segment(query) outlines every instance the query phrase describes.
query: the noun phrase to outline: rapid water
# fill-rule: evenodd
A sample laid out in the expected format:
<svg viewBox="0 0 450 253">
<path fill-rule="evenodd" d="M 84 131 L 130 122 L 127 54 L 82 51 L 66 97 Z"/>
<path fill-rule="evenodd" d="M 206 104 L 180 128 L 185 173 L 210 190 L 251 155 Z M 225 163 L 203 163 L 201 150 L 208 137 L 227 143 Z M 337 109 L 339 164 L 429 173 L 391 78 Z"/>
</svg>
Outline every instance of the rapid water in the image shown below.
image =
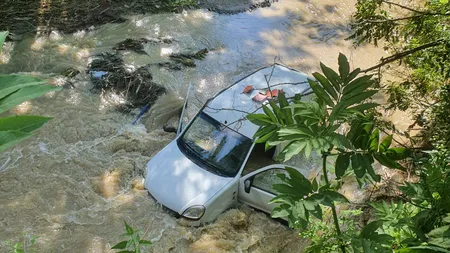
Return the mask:
<svg viewBox="0 0 450 253">
<path fill-rule="evenodd" d="M 123 220 L 146 233 L 145 239 L 155 243 L 150 252 L 300 252 L 305 243 L 296 233 L 263 214 L 244 207 L 233 209 L 223 214 L 212 224 L 197 229 L 176 219 L 147 196 L 140 183 L 141 176 L 148 160 L 176 136 L 162 131 L 162 125 L 181 104 L 189 83 L 193 83 L 195 98 L 199 105 L 220 90 L 254 70 L 278 61 L 309 74 L 318 70 L 319 61 L 336 68 L 339 51 L 347 55 L 353 67 L 365 68 L 374 65 L 385 53 L 379 49 L 364 45 L 355 50 L 349 41 L 343 39 L 350 34 L 347 25 L 354 7 L 354 0 L 331 1 L 283 0 L 267 8 L 234 15 L 223 15 L 202 10 L 189 11 L 179 14 L 139 15 L 126 17 L 130 20 L 122 24 L 109 24 L 73 34 L 62 34 L 55 30 L 48 38 L 29 38 L 17 43 L 8 43 L 0 61 L 0 73 L 24 72 L 47 78 L 54 84 L 61 84 L 65 81 L 59 73 L 70 66 L 82 72 L 73 81 L 74 89 L 66 89 L 25 103 L 14 109 L 13 113 L 45 115 L 55 117 L 31 139 L 7 151 L 0 154 L 0 252 L 7 252 L 5 241 L 18 242 L 25 235 L 40 235 L 34 248 L 39 252 L 113 252 L 110 247 L 123 239 Z M 124 38 L 141 38 L 172 37 L 175 43 L 145 47 L 148 56 L 125 51 L 124 58 L 127 65 L 131 69 L 148 64 L 164 61 L 170 53 L 195 51 L 205 48 L 211 51 L 205 59 L 197 62 L 197 67 L 180 71 L 172 71 L 151 67 L 156 82 L 166 87 L 169 94 L 158 101 L 153 110 L 137 126 L 131 126 L 134 115 L 126 115 L 112 110 L 113 106 L 122 103 L 123 99 L 113 95 L 92 93 L 89 78 L 85 69 L 94 54 L 107 51 Z"/>
</svg>

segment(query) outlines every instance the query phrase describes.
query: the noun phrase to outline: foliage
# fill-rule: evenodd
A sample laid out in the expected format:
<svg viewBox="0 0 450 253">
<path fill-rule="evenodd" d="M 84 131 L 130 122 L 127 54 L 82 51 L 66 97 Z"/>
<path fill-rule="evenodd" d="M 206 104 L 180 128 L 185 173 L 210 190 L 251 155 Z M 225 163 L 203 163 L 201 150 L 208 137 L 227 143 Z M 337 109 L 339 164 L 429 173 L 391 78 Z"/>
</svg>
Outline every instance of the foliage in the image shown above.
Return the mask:
<svg viewBox="0 0 450 253">
<path fill-rule="evenodd" d="M 21 75 L 0 75 L 0 114 L 5 112 L 25 101 L 42 96 L 47 92 L 59 90 L 61 88 L 55 86 L 45 85 L 45 81 L 34 77 Z M 31 137 L 34 131 L 38 129 L 44 124 L 52 118 L 47 117 L 34 116 L 11 116 L 0 118 L 0 152 L 10 147 L 27 138 Z M 4 32 L 0 34 L 0 42 L 3 42 L 8 33 Z"/>
<path fill-rule="evenodd" d="M 448 152 L 444 151 L 437 152 L 431 152 L 428 156 L 420 158 L 417 162 L 420 166 L 418 170 L 419 181 L 415 183 L 407 183 L 403 186 L 399 187 L 407 201 L 406 203 L 401 202 L 388 204 L 385 202 L 372 204 L 376 211 L 376 218 L 383 223 L 380 231 L 395 238 L 392 247 L 398 249 L 398 252 L 428 252 L 450 252 L 450 196 L 448 193 L 450 190 L 450 157 Z"/>
<path fill-rule="evenodd" d="M 111 249 L 119 250 L 121 250 L 116 253 L 138 253 L 142 252 L 142 248 L 147 245 L 152 245 L 152 242 L 145 240 L 141 239 L 139 230 L 135 230 L 124 221 L 125 231 L 126 231 L 122 236 L 128 237 L 128 240 L 127 240 L 120 242 L 112 247 Z"/>
<path fill-rule="evenodd" d="M 425 135 L 422 141 L 435 143 L 437 141 L 446 145 L 450 144 L 449 130 L 450 123 L 445 113 L 449 111 L 450 107 L 448 103 L 450 95 L 448 82 L 450 71 L 450 31 L 449 27 L 450 15 L 450 3 L 446 0 L 408 1 L 403 6 L 399 1 L 379 0 L 358 0 L 356 5 L 357 11 L 354 15 L 354 20 L 352 24 L 353 34 L 350 38 L 357 44 L 374 42 L 376 46 L 379 41 L 385 41 L 385 48 L 394 53 L 392 56 L 382 59 L 378 67 L 397 60 L 408 68 L 407 73 L 401 75 L 398 81 L 384 84 L 389 95 L 390 108 L 398 108 L 402 110 L 410 109 L 415 112 L 416 124 L 425 128 Z"/>
<path fill-rule="evenodd" d="M 31 247 L 36 243 L 36 239 L 40 237 L 38 236 L 36 236 L 25 234 L 23 240 L 24 241 L 17 242 L 12 248 L 10 252 L 13 253 L 21 253 L 30 252 L 30 247 Z M 7 247 L 10 243 L 11 242 L 7 241 L 6 240 L 5 244 Z"/>
<path fill-rule="evenodd" d="M 327 156 L 337 156 L 335 164 L 335 173 L 338 180 L 346 174 L 349 167 L 358 180 L 370 179 L 377 182 L 382 179 L 375 171 L 372 165 L 375 160 L 390 168 L 403 169 L 396 161 L 404 159 L 409 155 L 409 151 L 404 148 L 391 147 L 393 137 L 389 135 L 382 139 L 379 129 L 375 126 L 372 116 L 366 111 L 377 106 L 377 104 L 365 101 L 375 94 L 377 90 L 373 89 L 374 83 L 371 75 L 360 75 L 360 69 L 350 70 L 348 59 L 340 53 L 338 60 L 339 66 L 339 74 L 321 63 L 320 66 L 323 73 L 313 73 L 315 80 L 307 80 L 316 97 L 311 103 L 303 102 L 297 95 L 290 106 L 288 99 L 281 92 L 277 102 L 269 100 L 270 107 L 263 105 L 264 114 L 248 114 L 248 120 L 261 127 L 255 135 L 257 143 L 266 143 L 266 148 L 279 145 L 285 146 L 278 158 L 286 160 L 304 151 L 307 157 L 313 152 L 321 154 L 323 158 L 323 167 L 322 180 L 310 182 L 296 170 L 287 168 L 288 176 L 279 176 L 284 183 L 272 186 L 280 194 L 270 202 L 281 204 L 271 213 L 275 217 L 287 217 L 291 226 L 300 226 L 304 229 L 308 226 L 311 214 L 317 218 L 322 219 L 322 206 L 330 206 L 332 213 L 339 246 L 344 253 L 347 248 L 358 249 L 363 248 L 365 252 L 377 252 L 392 238 L 387 235 L 379 235 L 376 231 L 380 225 L 379 223 L 370 224 L 362 230 L 358 237 L 350 238 L 345 238 L 341 231 L 339 219 L 335 207 L 335 202 L 346 202 L 345 198 L 332 185 L 329 180 L 326 160 Z M 347 132 L 342 129 L 341 125 L 350 125 Z M 351 246 L 346 244 L 346 240 L 352 241 Z"/>
</svg>

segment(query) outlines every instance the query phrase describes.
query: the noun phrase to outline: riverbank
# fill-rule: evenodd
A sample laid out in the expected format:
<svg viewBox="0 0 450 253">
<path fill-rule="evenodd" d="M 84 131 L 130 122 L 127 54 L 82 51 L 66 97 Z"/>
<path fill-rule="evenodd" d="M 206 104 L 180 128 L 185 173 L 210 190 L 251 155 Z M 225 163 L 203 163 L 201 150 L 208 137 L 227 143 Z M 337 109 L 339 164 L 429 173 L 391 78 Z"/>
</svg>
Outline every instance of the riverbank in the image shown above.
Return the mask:
<svg viewBox="0 0 450 253">
<path fill-rule="evenodd" d="M 234 0 L 230 1 L 214 0 L 202 0 L 198 2 L 193 0 L 180 1 L 168 0 L 139 0 L 131 2 L 124 0 L 56 0 L 52 1 L 46 0 L 7 0 L 0 2 L 0 31 L 9 31 L 11 35 L 9 39 L 16 40 L 20 40 L 27 34 L 32 34 L 37 33 L 41 35 L 48 35 L 55 30 L 66 34 L 108 23 L 121 23 L 125 21 L 124 15 L 168 13 L 173 12 L 178 13 L 188 9 L 201 8 L 223 14 L 234 14 L 253 10 L 260 7 L 269 7 L 274 0 Z"/>
</svg>

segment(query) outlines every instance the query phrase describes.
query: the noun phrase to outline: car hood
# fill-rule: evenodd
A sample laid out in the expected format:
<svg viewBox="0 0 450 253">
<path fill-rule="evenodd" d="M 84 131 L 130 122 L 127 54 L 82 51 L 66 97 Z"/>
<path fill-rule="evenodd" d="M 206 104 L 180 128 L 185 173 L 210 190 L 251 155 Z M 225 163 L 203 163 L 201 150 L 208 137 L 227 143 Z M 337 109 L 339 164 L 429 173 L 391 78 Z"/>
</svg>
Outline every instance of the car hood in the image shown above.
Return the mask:
<svg viewBox="0 0 450 253">
<path fill-rule="evenodd" d="M 145 181 L 145 187 L 156 200 L 163 205 L 181 214 L 189 207 L 195 205 L 205 205 L 206 202 L 223 188 L 228 183 L 232 180 L 232 178 L 219 176 L 208 171 L 200 167 L 185 156 L 180 150 L 177 144 L 176 140 L 174 140 L 154 157 L 147 165 L 147 175 Z"/>
</svg>

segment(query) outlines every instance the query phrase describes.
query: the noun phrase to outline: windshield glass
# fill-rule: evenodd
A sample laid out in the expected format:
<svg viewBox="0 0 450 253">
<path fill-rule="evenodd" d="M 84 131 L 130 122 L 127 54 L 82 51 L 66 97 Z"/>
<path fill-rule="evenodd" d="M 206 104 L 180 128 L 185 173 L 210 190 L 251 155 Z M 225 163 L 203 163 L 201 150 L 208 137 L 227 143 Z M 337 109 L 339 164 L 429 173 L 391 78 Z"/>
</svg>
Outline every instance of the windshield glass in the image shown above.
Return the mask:
<svg viewBox="0 0 450 253">
<path fill-rule="evenodd" d="M 200 113 L 194 120 L 194 121 L 179 140 L 178 142 L 189 158 L 195 162 L 204 164 L 208 170 L 219 175 L 233 177 L 237 174 L 252 144 L 252 140 L 246 137 L 218 122 L 204 113 Z"/>
</svg>

